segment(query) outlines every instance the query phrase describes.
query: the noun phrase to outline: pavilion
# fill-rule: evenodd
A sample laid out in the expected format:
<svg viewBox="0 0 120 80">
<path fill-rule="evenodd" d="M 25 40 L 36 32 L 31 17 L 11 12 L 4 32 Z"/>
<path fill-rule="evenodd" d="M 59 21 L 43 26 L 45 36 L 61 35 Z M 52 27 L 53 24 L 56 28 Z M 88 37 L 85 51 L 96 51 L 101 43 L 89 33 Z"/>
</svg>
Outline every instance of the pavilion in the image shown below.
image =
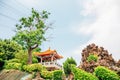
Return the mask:
<svg viewBox="0 0 120 80">
<path fill-rule="evenodd" d="M 50 47 L 49 49 L 43 52 L 36 52 L 35 54 L 38 58 L 40 64 L 44 65 L 49 71 L 53 70 L 62 69 L 62 66 L 61 65 L 57 63 L 57 60 L 61 59 L 64 57 L 62 56 L 59 54 L 58 54 L 56 50 L 50 50 Z"/>
</svg>

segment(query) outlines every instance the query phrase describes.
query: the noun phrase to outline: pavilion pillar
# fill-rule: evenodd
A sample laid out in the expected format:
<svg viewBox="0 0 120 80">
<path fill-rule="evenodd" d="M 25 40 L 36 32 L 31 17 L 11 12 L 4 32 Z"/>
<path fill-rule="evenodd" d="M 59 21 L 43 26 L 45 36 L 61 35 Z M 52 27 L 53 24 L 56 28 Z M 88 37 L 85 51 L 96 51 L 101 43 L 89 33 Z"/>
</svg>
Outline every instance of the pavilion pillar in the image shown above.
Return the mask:
<svg viewBox="0 0 120 80">
<path fill-rule="evenodd" d="M 55 56 L 51 56 L 51 62 L 53 62 L 53 57 Z"/>
<path fill-rule="evenodd" d="M 41 61 L 41 65 L 42 63 L 42 57 L 40 57 Z"/>
</svg>

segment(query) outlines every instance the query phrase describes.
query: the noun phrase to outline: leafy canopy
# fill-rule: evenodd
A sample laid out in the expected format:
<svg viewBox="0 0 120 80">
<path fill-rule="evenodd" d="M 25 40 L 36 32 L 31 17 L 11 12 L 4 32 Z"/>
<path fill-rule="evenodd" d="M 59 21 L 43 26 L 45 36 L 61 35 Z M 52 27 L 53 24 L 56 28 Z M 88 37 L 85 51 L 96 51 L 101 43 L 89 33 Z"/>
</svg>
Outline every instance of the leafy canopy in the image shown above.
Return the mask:
<svg viewBox="0 0 120 80">
<path fill-rule="evenodd" d="M 15 37 L 12 38 L 15 40 L 20 44 L 26 49 L 31 48 L 33 48 L 39 45 L 41 45 L 42 41 L 45 41 L 46 40 L 44 36 L 45 32 L 45 31 L 47 27 L 45 24 L 45 21 L 48 17 L 49 14 L 51 14 L 46 11 L 44 11 L 40 14 L 36 11 L 33 9 L 32 10 L 32 15 L 26 18 L 24 17 L 23 16 L 20 20 L 20 24 L 17 24 L 16 27 L 16 33 Z"/>
</svg>

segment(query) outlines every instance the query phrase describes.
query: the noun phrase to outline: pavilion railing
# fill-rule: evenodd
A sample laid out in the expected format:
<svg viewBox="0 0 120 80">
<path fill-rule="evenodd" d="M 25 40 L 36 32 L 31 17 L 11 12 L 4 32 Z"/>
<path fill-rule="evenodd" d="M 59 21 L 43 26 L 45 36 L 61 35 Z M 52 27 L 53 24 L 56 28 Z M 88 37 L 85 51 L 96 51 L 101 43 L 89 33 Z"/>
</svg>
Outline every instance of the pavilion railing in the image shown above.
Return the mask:
<svg viewBox="0 0 120 80">
<path fill-rule="evenodd" d="M 61 69 L 62 69 L 62 66 L 58 63 L 55 61 L 51 61 L 53 62 L 42 62 L 41 64 L 47 67 L 54 67 L 52 66 L 57 67 Z"/>
</svg>

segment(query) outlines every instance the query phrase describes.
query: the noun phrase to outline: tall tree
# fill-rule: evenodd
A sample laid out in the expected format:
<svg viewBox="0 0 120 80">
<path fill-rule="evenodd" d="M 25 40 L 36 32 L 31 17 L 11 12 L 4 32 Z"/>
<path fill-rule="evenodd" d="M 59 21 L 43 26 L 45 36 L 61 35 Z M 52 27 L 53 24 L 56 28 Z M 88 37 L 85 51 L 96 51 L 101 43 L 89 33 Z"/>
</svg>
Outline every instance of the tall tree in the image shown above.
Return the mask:
<svg viewBox="0 0 120 80">
<path fill-rule="evenodd" d="M 37 11 L 32 8 L 32 12 L 31 16 L 27 17 L 23 17 L 20 19 L 20 23 L 16 25 L 16 34 L 13 38 L 13 40 L 14 40 L 16 41 L 24 47 L 24 49 L 27 49 L 28 51 L 28 64 L 31 64 L 32 62 L 32 51 L 40 46 L 42 42 L 46 40 L 45 36 L 44 35 L 46 31 L 49 27 L 47 27 L 47 25 L 45 23 L 46 19 L 48 19 L 48 15 L 51 14 L 46 11 L 42 11 L 42 13 L 37 12 Z"/>
</svg>

